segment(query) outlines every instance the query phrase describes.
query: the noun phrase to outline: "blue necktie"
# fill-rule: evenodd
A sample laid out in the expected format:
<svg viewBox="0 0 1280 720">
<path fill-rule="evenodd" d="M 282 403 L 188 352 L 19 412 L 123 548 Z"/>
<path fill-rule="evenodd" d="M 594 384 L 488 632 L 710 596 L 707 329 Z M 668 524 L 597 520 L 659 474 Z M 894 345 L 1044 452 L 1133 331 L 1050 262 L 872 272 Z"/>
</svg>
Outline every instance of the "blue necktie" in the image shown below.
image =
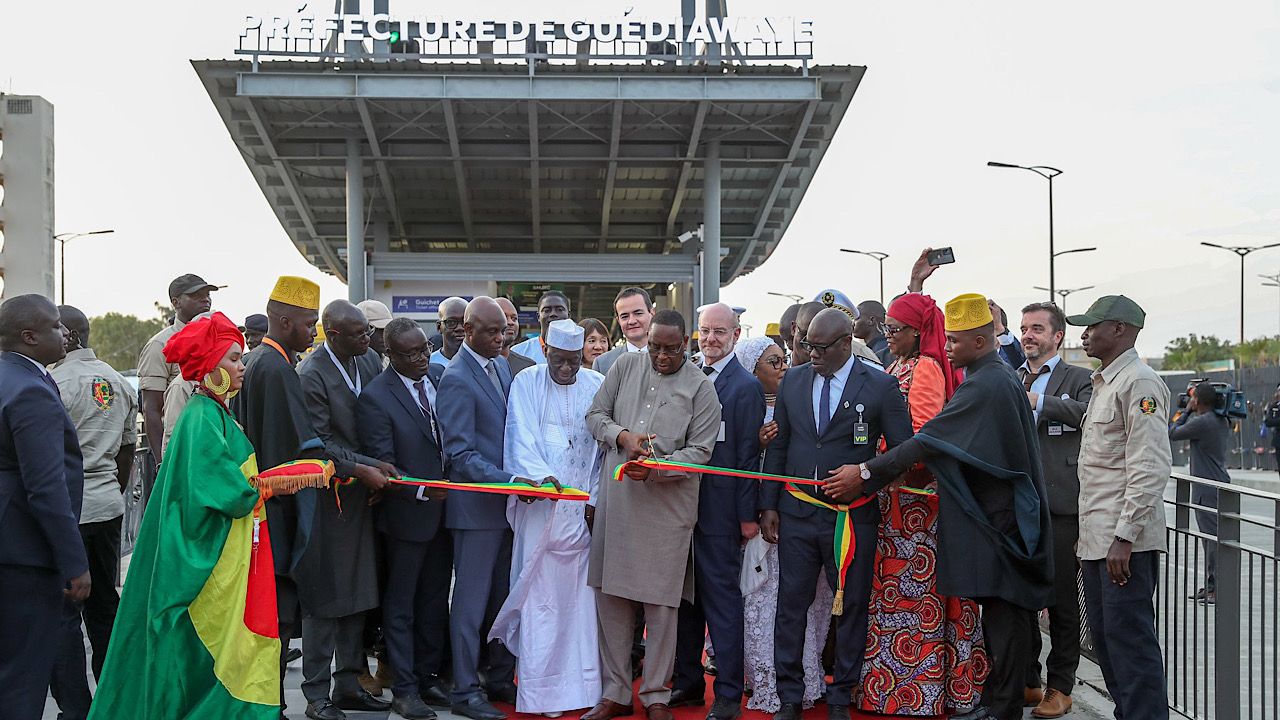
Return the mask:
<svg viewBox="0 0 1280 720">
<path fill-rule="evenodd" d="M 831 376 L 825 376 L 823 382 L 819 407 L 818 437 L 822 437 L 829 423 L 831 417 L 830 406 L 830 402 Z"/>
</svg>

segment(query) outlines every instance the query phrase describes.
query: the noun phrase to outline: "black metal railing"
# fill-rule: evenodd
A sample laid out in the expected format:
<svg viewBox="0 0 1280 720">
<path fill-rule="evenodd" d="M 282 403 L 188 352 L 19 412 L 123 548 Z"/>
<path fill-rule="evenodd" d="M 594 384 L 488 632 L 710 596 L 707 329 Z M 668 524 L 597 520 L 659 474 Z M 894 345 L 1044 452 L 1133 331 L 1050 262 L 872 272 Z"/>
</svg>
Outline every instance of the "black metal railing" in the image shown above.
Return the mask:
<svg viewBox="0 0 1280 720">
<path fill-rule="evenodd" d="M 1280 574 L 1280 495 L 1174 473 L 1165 498 L 1168 527 L 1168 551 L 1164 558 L 1156 599 L 1157 631 L 1165 659 L 1170 710 L 1188 718 L 1226 720 L 1280 720 L 1280 618 L 1277 605 L 1277 579 Z M 1199 592 L 1209 586 L 1207 563 L 1210 554 L 1216 552 L 1215 597 L 1199 598 Z"/>
</svg>

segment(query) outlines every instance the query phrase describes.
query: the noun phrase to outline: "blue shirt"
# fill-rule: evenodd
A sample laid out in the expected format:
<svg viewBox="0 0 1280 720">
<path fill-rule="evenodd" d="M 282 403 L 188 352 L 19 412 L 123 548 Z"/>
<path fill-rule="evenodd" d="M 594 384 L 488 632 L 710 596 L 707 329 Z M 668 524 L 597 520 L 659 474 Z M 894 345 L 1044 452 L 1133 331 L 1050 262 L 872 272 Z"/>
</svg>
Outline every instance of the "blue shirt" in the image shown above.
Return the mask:
<svg viewBox="0 0 1280 720">
<path fill-rule="evenodd" d="M 1055 355 L 1041 367 L 1041 371 L 1030 387 L 1029 392 L 1036 393 L 1038 397 L 1034 410 L 1035 418 L 1037 424 L 1044 405 L 1044 395 L 1051 375 L 1061 360 L 1061 355 Z M 1018 369 L 1023 372 L 1030 372 L 1029 363 L 1025 361 Z"/>
<path fill-rule="evenodd" d="M 541 339 L 541 334 L 515 345 L 510 349 L 514 352 L 524 355 L 540 365 L 546 365 L 547 361 L 542 348 Z"/>
<path fill-rule="evenodd" d="M 856 357 L 851 355 L 844 365 L 835 372 L 831 377 L 829 392 L 829 412 L 828 421 L 834 416 L 843 393 L 847 380 L 855 362 L 860 361 Z M 820 427 L 824 424 L 820 421 L 821 396 L 824 383 L 826 378 L 815 372 L 813 383 L 812 394 L 814 413 L 815 427 Z"/>
</svg>

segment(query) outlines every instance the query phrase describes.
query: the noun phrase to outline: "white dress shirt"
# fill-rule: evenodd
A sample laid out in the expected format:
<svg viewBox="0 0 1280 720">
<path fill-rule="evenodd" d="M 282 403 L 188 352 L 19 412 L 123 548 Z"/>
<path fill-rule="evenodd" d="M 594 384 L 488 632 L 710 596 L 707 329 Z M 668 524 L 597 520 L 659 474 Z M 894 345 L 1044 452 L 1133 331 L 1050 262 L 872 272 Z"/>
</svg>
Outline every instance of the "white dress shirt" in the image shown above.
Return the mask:
<svg viewBox="0 0 1280 720">
<path fill-rule="evenodd" d="M 397 375 L 405 385 L 411 397 L 419 408 L 424 412 L 433 431 L 435 441 L 440 443 L 434 408 L 436 401 L 436 394 L 434 386 L 430 380 L 424 375 L 421 380 L 430 407 L 424 407 L 418 394 L 415 381 L 396 372 Z M 419 486 L 416 492 L 416 499 L 423 502 L 427 502 L 431 499 L 425 494 L 426 488 Z"/>
<path fill-rule="evenodd" d="M 708 376 L 711 381 L 715 382 L 723 371 L 725 367 L 734 356 L 732 351 L 724 357 L 709 366 L 714 370 Z"/>
</svg>

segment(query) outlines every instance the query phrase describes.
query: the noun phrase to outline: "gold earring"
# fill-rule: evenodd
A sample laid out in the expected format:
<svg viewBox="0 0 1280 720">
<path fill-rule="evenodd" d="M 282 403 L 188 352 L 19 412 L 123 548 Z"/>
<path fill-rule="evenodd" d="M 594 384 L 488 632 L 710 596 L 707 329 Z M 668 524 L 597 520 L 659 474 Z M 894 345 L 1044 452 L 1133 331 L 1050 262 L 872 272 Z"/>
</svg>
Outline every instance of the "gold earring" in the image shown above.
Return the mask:
<svg viewBox="0 0 1280 720">
<path fill-rule="evenodd" d="M 206 376 L 204 380 L 204 384 L 207 389 L 217 395 L 226 395 L 230 389 L 231 383 L 231 378 L 226 369 L 219 366 L 216 368 L 221 375 L 221 381 L 217 383 L 212 382 L 210 377 Z"/>
</svg>

